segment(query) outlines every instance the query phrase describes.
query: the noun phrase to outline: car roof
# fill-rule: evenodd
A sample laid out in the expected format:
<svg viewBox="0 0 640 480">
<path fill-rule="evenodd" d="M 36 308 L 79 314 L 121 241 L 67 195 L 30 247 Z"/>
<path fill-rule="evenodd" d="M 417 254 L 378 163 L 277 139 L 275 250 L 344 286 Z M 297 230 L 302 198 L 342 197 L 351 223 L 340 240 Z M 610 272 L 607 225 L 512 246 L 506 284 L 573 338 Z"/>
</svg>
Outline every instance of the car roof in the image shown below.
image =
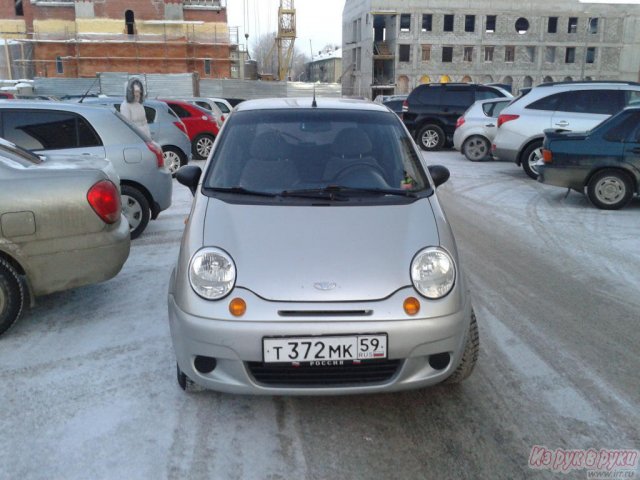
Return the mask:
<svg viewBox="0 0 640 480">
<path fill-rule="evenodd" d="M 337 109 L 350 110 L 371 111 L 390 112 L 384 105 L 374 103 L 368 100 L 361 100 L 344 98 L 328 97 L 316 97 L 316 107 L 313 106 L 313 97 L 295 97 L 293 98 L 267 98 L 263 99 L 247 100 L 237 105 L 235 108 L 237 112 L 255 110 L 284 109 Z"/>
<path fill-rule="evenodd" d="M 98 111 L 103 112 L 111 112 L 98 104 L 73 103 L 53 101 L 31 100 L 26 100 L 16 99 L 18 100 L 6 101 L 0 101 L 0 106 L 8 108 L 16 109 L 24 108 L 28 109 L 49 110 L 66 110 L 76 112 L 80 112 L 84 111 L 89 112 L 94 112 Z"/>
</svg>

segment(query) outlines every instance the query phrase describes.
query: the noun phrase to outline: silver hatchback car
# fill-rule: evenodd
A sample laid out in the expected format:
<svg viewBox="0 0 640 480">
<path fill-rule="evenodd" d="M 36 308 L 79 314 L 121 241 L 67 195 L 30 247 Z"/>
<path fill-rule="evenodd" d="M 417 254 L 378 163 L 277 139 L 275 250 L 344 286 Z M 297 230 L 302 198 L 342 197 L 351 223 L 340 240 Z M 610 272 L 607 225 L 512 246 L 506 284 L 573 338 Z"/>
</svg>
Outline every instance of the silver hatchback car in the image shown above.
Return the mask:
<svg viewBox="0 0 640 480">
<path fill-rule="evenodd" d="M 195 196 L 176 265 L 170 277 L 168 304 L 170 327 L 177 360 L 177 381 L 184 390 L 194 385 L 234 393 L 310 395 L 382 392 L 422 387 L 444 381 L 458 382 L 470 375 L 478 353 L 478 329 L 452 232 L 437 198 L 436 187 L 447 180 L 450 172 L 442 166 L 427 166 L 400 119 L 385 107 L 370 102 L 342 99 L 259 99 L 242 103 L 230 115 L 203 170 L 194 165 L 178 170 L 177 180 L 191 189 Z"/>
</svg>

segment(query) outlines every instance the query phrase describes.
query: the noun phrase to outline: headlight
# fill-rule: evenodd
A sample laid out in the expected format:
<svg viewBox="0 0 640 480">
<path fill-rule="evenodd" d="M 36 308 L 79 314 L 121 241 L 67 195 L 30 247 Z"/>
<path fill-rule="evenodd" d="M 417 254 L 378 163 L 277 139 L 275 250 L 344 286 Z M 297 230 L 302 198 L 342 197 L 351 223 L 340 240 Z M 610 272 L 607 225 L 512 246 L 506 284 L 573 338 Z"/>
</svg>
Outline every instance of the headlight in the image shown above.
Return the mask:
<svg viewBox="0 0 640 480">
<path fill-rule="evenodd" d="M 456 276 L 455 265 L 451 256 L 443 249 L 436 247 L 429 247 L 420 251 L 414 258 L 411 265 L 411 278 L 414 286 L 419 293 L 424 296 L 431 299 L 438 299 L 444 297 L 450 292 L 454 285 Z"/>
<path fill-rule="evenodd" d="M 236 276 L 236 270 L 235 265 L 231 257 L 225 252 L 220 249 L 214 248 L 202 248 L 192 257 L 189 268 L 189 280 L 192 288 L 198 295 L 206 299 L 215 300 L 225 297 L 234 287 Z"/>
</svg>

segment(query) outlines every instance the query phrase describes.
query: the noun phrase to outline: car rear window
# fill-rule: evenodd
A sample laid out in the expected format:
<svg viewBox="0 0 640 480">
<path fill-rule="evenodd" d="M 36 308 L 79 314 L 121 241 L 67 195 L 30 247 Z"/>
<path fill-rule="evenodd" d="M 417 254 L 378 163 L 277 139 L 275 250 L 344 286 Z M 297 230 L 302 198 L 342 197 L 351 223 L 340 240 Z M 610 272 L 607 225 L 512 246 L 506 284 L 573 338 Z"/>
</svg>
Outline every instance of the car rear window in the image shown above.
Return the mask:
<svg viewBox="0 0 640 480">
<path fill-rule="evenodd" d="M 222 113 L 229 113 L 230 111 L 228 107 L 225 103 L 219 102 L 215 102 L 217 106 L 218 106 Z"/>
<path fill-rule="evenodd" d="M 497 118 L 500 113 L 505 107 L 511 103 L 511 99 L 506 101 L 496 102 L 490 102 L 483 104 L 482 108 L 486 116 L 494 118 Z"/>
<path fill-rule="evenodd" d="M 423 88 L 419 88 L 416 97 L 417 101 L 422 104 L 427 105 L 440 105 L 440 98 L 442 91 L 442 87 L 425 87 Z M 413 95 L 410 96 L 413 97 Z"/>
</svg>

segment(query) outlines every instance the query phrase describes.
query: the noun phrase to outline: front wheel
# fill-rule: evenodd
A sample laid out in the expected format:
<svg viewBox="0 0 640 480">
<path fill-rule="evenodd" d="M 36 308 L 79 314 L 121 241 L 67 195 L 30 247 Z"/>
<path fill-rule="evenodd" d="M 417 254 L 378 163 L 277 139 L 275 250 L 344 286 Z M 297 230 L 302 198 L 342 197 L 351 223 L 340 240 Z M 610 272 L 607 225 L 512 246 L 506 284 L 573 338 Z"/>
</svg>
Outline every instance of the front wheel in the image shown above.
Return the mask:
<svg viewBox="0 0 640 480">
<path fill-rule="evenodd" d="M 121 194 L 122 212 L 129 223 L 131 239 L 136 239 L 145 230 L 150 218 L 150 209 L 149 204 L 144 194 L 137 189 L 127 185 L 121 185 Z"/>
<path fill-rule="evenodd" d="M 489 157 L 490 145 L 488 140 L 484 137 L 478 135 L 474 135 L 467 138 L 463 143 L 461 149 L 462 152 L 468 160 L 473 162 L 485 160 Z"/>
<path fill-rule="evenodd" d="M 209 134 L 200 134 L 194 139 L 193 144 L 193 154 L 197 159 L 201 160 L 207 158 L 212 148 L 214 143 L 215 137 Z"/>
<path fill-rule="evenodd" d="M 479 333 L 475 314 L 472 310 L 471 316 L 471 320 L 467 337 L 462 357 L 458 366 L 452 375 L 445 380 L 445 383 L 450 384 L 460 383 L 471 375 L 476 365 L 479 353 Z"/>
<path fill-rule="evenodd" d="M 14 267 L 5 260 L 0 257 L 0 336 L 9 329 L 19 318 L 22 312 L 25 300 L 23 287 L 18 274 Z"/>
<path fill-rule="evenodd" d="M 538 178 L 539 174 L 537 167 L 537 163 L 542 160 L 542 141 L 537 141 L 528 146 L 524 152 L 522 158 L 522 166 L 526 174 L 531 178 L 535 180 Z"/>
<path fill-rule="evenodd" d="M 589 182 L 587 188 L 587 195 L 589 199 L 597 208 L 609 210 L 619 209 L 625 206 L 631 199 L 633 195 L 633 185 L 627 174 L 623 172 L 611 169 L 607 169 L 599 172 L 594 175 Z"/>
<path fill-rule="evenodd" d="M 419 130 L 416 138 L 419 146 L 426 151 L 433 151 L 440 150 L 444 146 L 445 140 L 445 135 L 441 127 L 437 125 L 426 125 Z"/>
</svg>

